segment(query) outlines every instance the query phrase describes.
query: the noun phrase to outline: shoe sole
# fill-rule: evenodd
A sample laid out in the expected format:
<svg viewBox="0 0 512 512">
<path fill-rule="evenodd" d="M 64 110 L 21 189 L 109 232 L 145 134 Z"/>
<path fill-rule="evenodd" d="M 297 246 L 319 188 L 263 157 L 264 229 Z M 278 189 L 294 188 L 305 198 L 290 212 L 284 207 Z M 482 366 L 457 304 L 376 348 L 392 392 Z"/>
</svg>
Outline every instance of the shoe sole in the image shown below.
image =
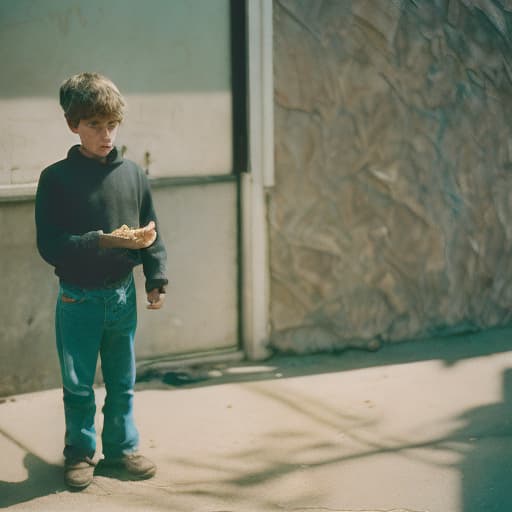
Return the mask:
<svg viewBox="0 0 512 512">
<path fill-rule="evenodd" d="M 117 475 L 121 475 L 129 477 L 133 480 L 143 480 L 151 478 L 156 474 L 158 468 L 152 468 L 144 473 L 135 473 L 128 470 L 124 465 L 115 463 L 113 464 L 106 463 L 102 461 L 98 466 L 98 474 L 104 475 L 108 476 L 110 474 Z"/>
<path fill-rule="evenodd" d="M 81 491 L 88 487 L 92 482 L 92 478 L 91 481 L 83 484 L 74 484 L 67 481 L 65 481 L 65 483 L 67 487 L 70 491 Z"/>
<path fill-rule="evenodd" d="M 152 478 L 156 473 L 156 469 L 152 469 L 144 473 L 139 475 L 131 473 L 127 471 L 130 474 L 135 478 L 140 480 Z"/>
</svg>

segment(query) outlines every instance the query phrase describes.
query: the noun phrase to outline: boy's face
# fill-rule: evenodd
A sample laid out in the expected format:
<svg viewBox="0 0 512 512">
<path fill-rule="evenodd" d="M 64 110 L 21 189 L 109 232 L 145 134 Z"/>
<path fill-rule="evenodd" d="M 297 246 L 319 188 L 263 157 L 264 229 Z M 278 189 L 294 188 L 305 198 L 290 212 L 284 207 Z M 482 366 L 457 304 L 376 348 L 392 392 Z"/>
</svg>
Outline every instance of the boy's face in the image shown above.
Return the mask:
<svg viewBox="0 0 512 512">
<path fill-rule="evenodd" d="M 116 137 L 118 132 L 119 122 L 114 119 L 95 116 L 87 119 L 81 119 L 77 127 L 68 123 L 72 132 L 79 135 L 81 143 L 81 150 L 84 155 L 91 158 L 97 159 L 104 162 L 107 156 L 113 148 Z"/>
</svg>

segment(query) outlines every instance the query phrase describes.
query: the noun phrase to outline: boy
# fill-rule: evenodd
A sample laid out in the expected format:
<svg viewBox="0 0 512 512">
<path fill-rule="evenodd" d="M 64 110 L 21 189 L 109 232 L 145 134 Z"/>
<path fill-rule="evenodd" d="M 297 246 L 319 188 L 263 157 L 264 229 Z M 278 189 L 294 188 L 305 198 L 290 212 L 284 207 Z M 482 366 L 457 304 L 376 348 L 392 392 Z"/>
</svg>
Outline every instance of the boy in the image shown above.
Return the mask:
<svg viewBox="0 0 512 512">
<path fill-rule="evenodd" d="M 56 311 L 56 339 L 62 377 L 66 429 L 64 455 L 64 477 L 68 486 L 75 490 L 87 487 L 93 479 L 96 442 L 94 419 L 96 410 L 93 386 L 97 360 L 100 355 L 106 393 L 102 439 L 104 460 L 102 466 L 120 468 L 135 478 L 150 478 L 157 472 L 155 465 L 137 452 L 138 436 L 133 417 L 133 391 L 135 379 L 134 338 L 136 323 L 136 302 L 132 268 L 139 264 L 143 265 L 149 309 L 160 309 L 165 296 L 166 274 L 166 250 L 156 231 L 156 218 L 148 182 L 142 169 L 130 160 L 124 160 L 114 144 L 119 126 L 123 118 L 125 103 L 118 89 L 109 79 L 96 73 L 81 73 L 66 80 L 60 87 L 60 103 L 70 130 L 79 136 L 81 144 L 70 148 L 67 158 L 48 167 L 42 172 L 37 191 L 35 212 L 38 249 L 43 259 L 53 266 L 60 282 Z M 126 226 L 144 226 L 135 230 Z"/>
</svg>

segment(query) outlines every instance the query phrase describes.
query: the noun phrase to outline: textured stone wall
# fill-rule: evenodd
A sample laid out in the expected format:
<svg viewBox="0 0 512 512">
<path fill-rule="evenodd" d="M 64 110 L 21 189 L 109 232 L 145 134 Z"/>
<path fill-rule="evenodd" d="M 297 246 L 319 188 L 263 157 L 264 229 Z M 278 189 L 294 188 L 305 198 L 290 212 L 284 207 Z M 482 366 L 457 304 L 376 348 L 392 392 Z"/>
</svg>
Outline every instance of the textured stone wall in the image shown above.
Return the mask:
<svg viewBox="0 0 512 512">
<path fill-rule="evenodd" d="M 271 257 L 271 294 L 272 345 L 278 349 L 299 352 L 339 349 L 349 346 L 376 348 L 382 343 L 510 324 L 512 305 L 512 0 L 274 0 L 276 185 L 269 198 Z"/>
</svg>

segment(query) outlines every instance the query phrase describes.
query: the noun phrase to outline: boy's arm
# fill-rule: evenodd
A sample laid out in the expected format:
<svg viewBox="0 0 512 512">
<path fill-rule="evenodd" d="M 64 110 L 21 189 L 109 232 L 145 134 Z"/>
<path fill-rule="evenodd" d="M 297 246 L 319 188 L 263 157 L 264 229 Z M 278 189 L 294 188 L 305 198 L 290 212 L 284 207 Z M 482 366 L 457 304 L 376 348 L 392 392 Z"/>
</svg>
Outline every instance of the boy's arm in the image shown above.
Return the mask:
<svg viewBox="0 0 512 512">
<path fill-rule="evenodd" d="M 149 294 L 155 290 L 160 294 L 165 294 L 165 288 L 168 283 L 166 272 L 167 262 L 167 256 L 165 247 L 160 233 L 158 229 L 158 222 L 154 208 L 153 202 L 149 185 L 146 177 L 143 173 L 141 174 L 142 198 L 140 209 L 140 225 L 146 225 L 152 221 L 156 223 L 157 236 L 154 242 L 150 247 L 146 248 L 141 251 L 143 267 L 143 271 L 146 279 L 145 289 L 148 294 L 148 299 L 152 304 L 152 300 L 157 299 L 153 304 L 158 304 L 158 299 L 155 294 L 150 298 Z M 153 309 L 159 309 L 155 306 Z"/>
<path fill-rule="evenodd" d="M 57 208 L 60 202 L 61 192 L 56 184 L 47 173 L 43 172 L 40 178 L 36 194 L 35 211 L 35 216 L 37 235 L 37 247 L 43 259 L 53 266 L 59 265 L 61 261 L 73 256 L 78 252 L 98 250 L 100 235 L 100 231 L 93 231 L 80 235 L 67 234 L 61 227 L 61 221 L 59 217 L 63 213 Z"/>
</svg>

